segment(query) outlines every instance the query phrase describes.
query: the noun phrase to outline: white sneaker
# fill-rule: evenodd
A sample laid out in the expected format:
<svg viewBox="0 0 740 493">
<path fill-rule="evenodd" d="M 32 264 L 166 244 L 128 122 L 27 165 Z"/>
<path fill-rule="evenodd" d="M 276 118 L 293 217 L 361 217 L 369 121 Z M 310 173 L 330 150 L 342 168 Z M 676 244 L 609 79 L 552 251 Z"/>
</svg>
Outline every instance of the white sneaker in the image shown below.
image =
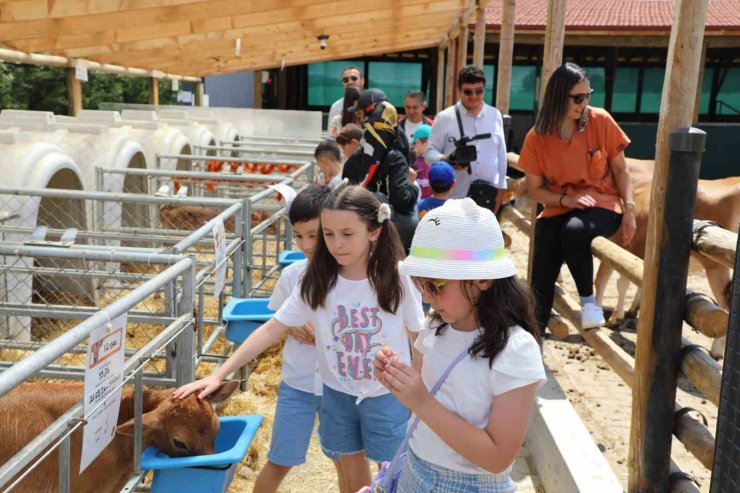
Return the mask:
<svg viewBox="0 0 740 493">
<path fill-rule="evenodd" d="M 581 309 L 581 325 L 582 329 L 586 329 L 598 327 L 605 325 L 605 321 L 603 311 L 601 307 L 594 303 L 585 303 Z"/>
</svg>

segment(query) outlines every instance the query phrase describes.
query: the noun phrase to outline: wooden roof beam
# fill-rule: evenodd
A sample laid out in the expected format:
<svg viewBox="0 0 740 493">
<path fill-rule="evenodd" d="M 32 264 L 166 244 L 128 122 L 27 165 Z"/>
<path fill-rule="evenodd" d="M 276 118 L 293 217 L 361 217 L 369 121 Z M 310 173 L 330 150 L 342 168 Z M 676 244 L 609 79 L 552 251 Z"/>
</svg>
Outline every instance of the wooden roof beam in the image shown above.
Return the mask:
<svg viewBox="0 0 740 493">
<path fill-rule="evenodd" d="M 206 2 L 210 0 L 126 0 L 123 6 L 121 0 L 57 0 L 53 2 L 46 0 L 2 0 L 3 8 L 0 12 L 0 22 L 26 21 L 98 14 L 118 12 L 122 10 L 135 10 L 159 7 L 171 7 L 182 5 Z"/>
<path fill-rule="evenodd" d="M 62 67 L 74 67 L 79 64 L 83 64 L 90 70 L 105 73 L 144 77 L 174 79 L 186 82 L 200 82 L 198 77 L 178 75 L 150 69 L 137 68 L 108 64 L 102 64 L 91 60 L 71 59 L 66 57 L 38 54 L 32 54 L 0 48 L 0 60 L 5 62 Z"/>
<path fill-rule="evenodd" d="M 463 26 L 467 27 L 472 17 L 474 17 L 476 11 L 477 5 L 475 0 L 466 0 L 467 5 L 464 10 L 453 23 L 451 28 L 449 30 L 447 38 L 449 40 L 455 39 L 460 33 L 463 27 Z"/>
<path fill-rule="evenodd" d="M 138 63 L 150 62 L 159 59 L 168 59 L 174 57 L 204 57 L 216 54 L 233 54 L 235 47 L 235 39 L 224 39 L 220 40 L 196 42 L 177 46 L 147 50 L 119 50 L 117 46 L 113 52 L 93 56 L 97 61 L 115 63 L 127 63 L 132 60 Z M 443 20 L 442 15 L 424 17 L 424 22 L 394 25 L 385 30 L 380 30 L 376 27 L 360 31 L 357 26 L 341 26 L 332 35 L 329 41 L 329 46 L 345 41 L 361 43 L 364 39 L 385 36 L 396 38 L 421 30 L 428 32 L 438 32 L 440 28 L 430 28 L 429 26 L 439 25 L 439 21 Z M 257 38 L 242 38 L 241 51 L 244 54 L 250 51 L 267 49 L 274 51 L 283 46 L 289 47 L 298 44 L 313 48 L 318 47 L 315 37 L 299 33 L 281 35 L 278 43 L 273 36 L 265 36 Z"/>
<path fill-rule="evenodd" d="M 401 7 L 396 0 L 375 0 L 371 2 L 328 2 L 302 8 L 265 8 L 276 2 L 268 0 L 245 0 L 238 2 L 227 0 L 220 0 L 195 6 L 189 5 L 183 7 L 148 9 L 132 12 L 10 23 L 0 23 L 0 41 L 11 41 L 17 47 L 26 51 L 43 51 L 101 45 L 101 37 L 108 36 L 111 42 L 125 42 L 232 29 L 274 25 L 279 18 L 283 22 L 301 22 L 306 30 L 314 29 L 331 31 L 334 26 L 352 22 L 364 23 L 426 15 L 441 11 L 454 12 L 460 10 L 459 0 L 405 0 Z M 48 36 L 60 32 L 65 32 L 63 36 Z"/>
<path fill-rule="evenodd" d="M 291 66 L 347 58 L 385 54 L 391 52 L 426 48 L 435 46 L 439 43 L 439 39 L 424 38 L 414 39 L 390 47 L 386 45 L 373 45 L 351 49 L 346 49 L 340 53 L 332 52 L 328 49 L 318 53 L 299 53 L 285 58 L 285 66 Z M 199 64 L 176 64 L 168 65 L 173 69 L 187 69 L 188 73 L 192 73 L 201 76 L 213 75 L 248 70 L 260 70 L 281 67 L 282 59 L 270 55 L 246 60 L 241 59 L 217 61 L 209 61 Z"/>
</svg>

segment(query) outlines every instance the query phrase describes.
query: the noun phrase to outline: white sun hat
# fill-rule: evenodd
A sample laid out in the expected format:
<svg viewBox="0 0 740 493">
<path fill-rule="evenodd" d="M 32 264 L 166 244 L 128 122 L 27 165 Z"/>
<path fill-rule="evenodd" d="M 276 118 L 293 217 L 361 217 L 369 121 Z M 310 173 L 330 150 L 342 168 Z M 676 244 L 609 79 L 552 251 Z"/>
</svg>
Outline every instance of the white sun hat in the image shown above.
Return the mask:
<svg viewBox="0 0 740 493">
<path fill-rule="evenodd" d="M 444 205 L 428 212 L 418 224 L 413 239 L 409 256 L 401 263 L 400 274 L 437 279 L 463 280 L 498 279 L 514 276 L 517 271 L 512 261 L 506 255 L 502 233 L 496 217 L 490 210 L 479 207 L 470 197 L 458 200 L 447 200 Z"/>
</svg>

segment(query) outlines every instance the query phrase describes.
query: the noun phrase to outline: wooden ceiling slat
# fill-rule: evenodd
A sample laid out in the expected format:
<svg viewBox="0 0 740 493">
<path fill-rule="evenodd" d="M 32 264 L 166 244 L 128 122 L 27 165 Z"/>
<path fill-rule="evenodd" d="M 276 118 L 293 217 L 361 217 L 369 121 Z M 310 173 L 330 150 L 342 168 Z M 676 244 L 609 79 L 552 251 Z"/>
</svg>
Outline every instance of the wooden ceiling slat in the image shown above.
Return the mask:
<svg viewBox="0 0 740 493">
<path fill-rule="evenodd" d="M 215 0 L 211 2 L 110 13 L 79 16 L 56 19 L 43 19 L 31 21 L 0 23 L 0 41 L 29 39 L 46 36 L 51 32 L 67 35 L 150 27 L 154 30 L 162 23 L 183 22 L 203 23 L 204 18 L 214 21 L 223 18 L 234 18 L 234 27 L 244 27 L 274 23 L 277 19 L 306 21 L 312 19 L 328 18 L 341 23 L 344 15 L 363 14 L 367 15 L 377 10 L 399 8 L 398 1 L 388 0 L 378 0 L 370 2 L 315 0 L 313 4 L 300 8 L 294 8 L 290 3 L 283 0 Z M 425 4 L 432 6 L 443 3 L 459 4 L 460 0 L 441 0 L 434 2 L 422 0 L 404 0 L 403 5 L 423 7 L 415 13 L 423 13 Z M 66 48 L 62 43 L 55 46 L 38 47 L 42 49 Z M 199 31 L 189 29 L 179 34 L 189 34 Z"/>
<path fill-rule="evenodd" d="M 39 52 L 174 73 L 204 75 L 298 64 L 422 48 L 438 45 L 474 5 L 474 0 L 373 0 L 367 3 L 350 0 L 104 0 L 0 0 L 0 45 L 27 52 Z M 321 33 L 331 34 L 328 49 L 320 51 L 315 36 Z M 241 56 L 235 56 L 234 39 L 242 39 Z"/>
<path fill-rule="evenodd" d="M 208 39 L 203 35 L 193 35 L 191 40 L 179 38 L 169 38 L 159 47 L 152 49 L 132 49 L 131 43 L 123 45 L 115 44 L 80 50 L 66 50 L 65 55 L 72 57 L 93 57 L 100 62 L 123 64 L 133 61 L 154 58 L 166 59 L 170 57 L 187 55 L 193 53 L 200 56 L 207 55 L 214 51 L 234 51 L 234 42 L 236 36 L 218 39 Z M 356 39 L 360 40 L 368 35 L 377 35 L 383 32 L 394 31 L 402 34 L 411 31 L 432 26 L 441 26 L 437 29 L 445 30 L 446 25 L 444 21 L 449 18 L 449 14 L 441 13 L 413 20 L 407 20 L 396 27 L 391 26 L 380 31 L 377 27 L 361 26 L 347 24 L 338 26 L 332 30 L 330 45 L 341 39 Z M 299 42 L 316 45 L 317 41 L 311 33 L 294 30 L 277 37 L 273 34 L 258 36 L 246 36 L 242 38 L 242 52 L 254 49 L 261 49 L 265 47 L 277 49 L 277 46 Z"/>
<path fill-rule="evenodd" d="M 393 49 L 389 50 L 386 45 L 376 46 L 368 46 L 364 48 L 347 49 L 340 56 L 336 53 L 325 53 L 297 55 L 286 60 L 286 66 L 290 66 L 332 60 L 384 54 L 389 52 L 428 48 L 439 44 L 439 39 L 418 39 L 396 45 Z M 166 65 L 177 70 L 183 70 L 187 73 L 199 76 L 206 76 L 248 70 L 259 70 L 277 67 L 281 66 L 281 61 L 269 57 L 246 60 L 226 61 L 218 62 L 214 61 L 206 62 L 195 65 L 189 64 L 178 64 Z"/>
</svg>

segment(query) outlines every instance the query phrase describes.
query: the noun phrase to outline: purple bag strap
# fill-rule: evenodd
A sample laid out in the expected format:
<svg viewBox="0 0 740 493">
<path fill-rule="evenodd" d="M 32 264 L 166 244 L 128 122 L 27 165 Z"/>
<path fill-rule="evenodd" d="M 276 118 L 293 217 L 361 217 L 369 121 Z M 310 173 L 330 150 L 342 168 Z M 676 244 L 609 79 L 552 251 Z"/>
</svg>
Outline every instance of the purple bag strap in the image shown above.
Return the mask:
<svg viewBox="0 0 740 493">
<path fill-rule="evenodd" d="M 419 417 L 416 416 L 409 427 L 402 443 L 393 458 L 389 466 L 389 470 L 393 470 L 398 463 L 401 456 L 406 450 L 409 441 L 419 422 Z M 466 357 L 471 347 L 466 347 L 450 364 L 430 391 L 430 395 L 434 396 L 438 391 L 446 380 L 450 373 L 458 363 Z"/>
</svg>

